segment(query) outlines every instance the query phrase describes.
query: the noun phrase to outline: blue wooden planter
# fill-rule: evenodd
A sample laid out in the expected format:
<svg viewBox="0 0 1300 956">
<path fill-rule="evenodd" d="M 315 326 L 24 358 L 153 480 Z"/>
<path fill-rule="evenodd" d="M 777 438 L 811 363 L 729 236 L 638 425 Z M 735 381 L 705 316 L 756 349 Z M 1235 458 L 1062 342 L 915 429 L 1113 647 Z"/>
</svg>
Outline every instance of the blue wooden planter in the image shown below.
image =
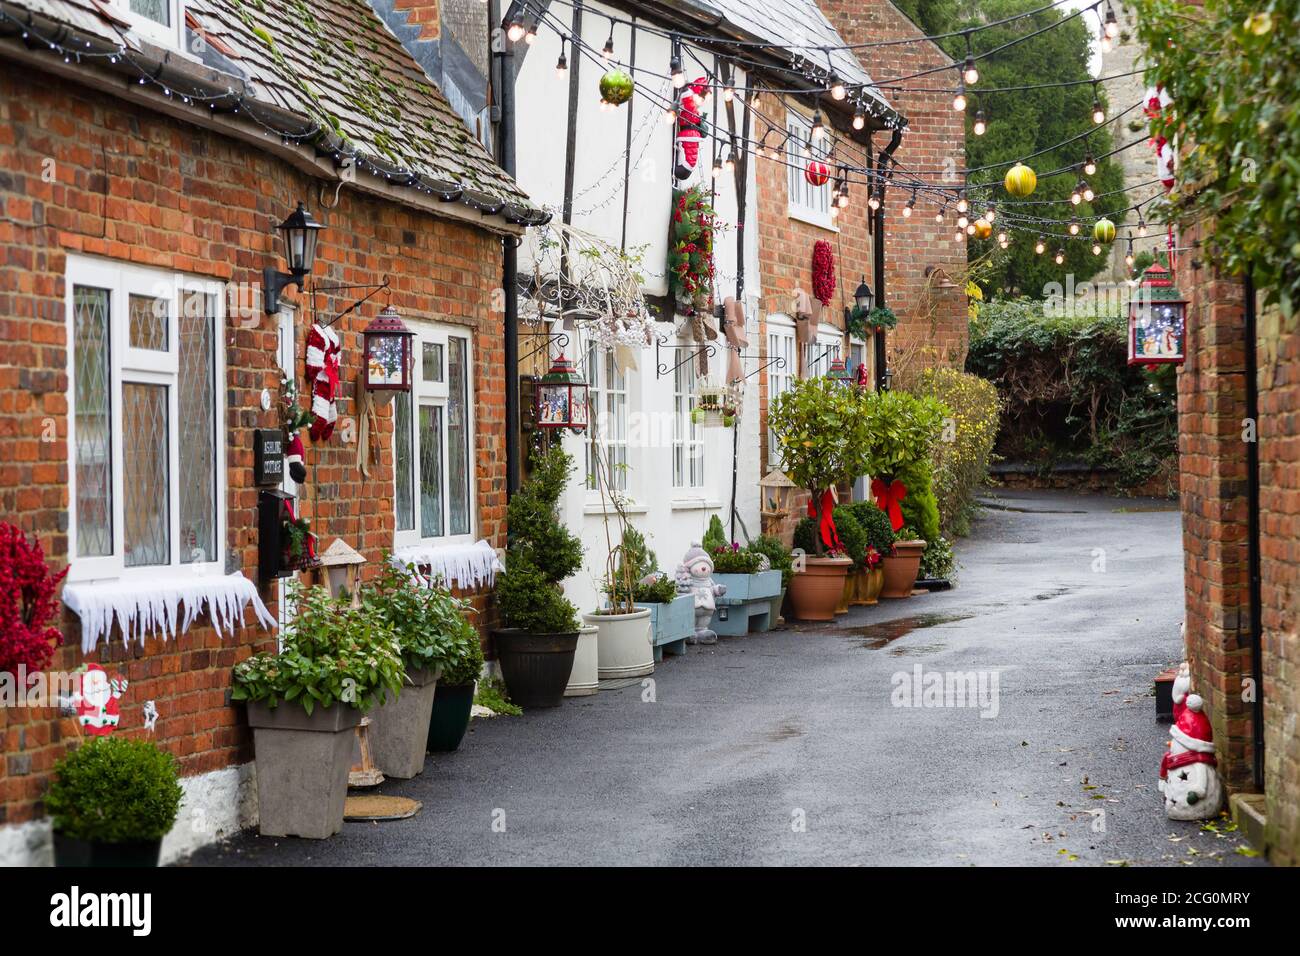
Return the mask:
<svg viewBox="0 0 1300 956">
<path fill-rule="evenodd" d="M 656 662 L 662 661 L 664 653 L 685 655 L 687 638 L 693 635 L 695 630 L 694 595 L 687 594 L 680 596 L 670 603 L 652 603 L 638 604 L 637 608 L 648 608 L 651 613 L 651 623 L 654 645 L 654 658 Z"/>
<path fill-rule="evenodd" d="M 725 585 L 726 589 L 723 600 L 745 602 L 753 600 L 767 600 L 778 595 L 781 589 L 781 573 L 778 569 L 754 574 L 713 574 L 715 584 Z"/>
</svg>

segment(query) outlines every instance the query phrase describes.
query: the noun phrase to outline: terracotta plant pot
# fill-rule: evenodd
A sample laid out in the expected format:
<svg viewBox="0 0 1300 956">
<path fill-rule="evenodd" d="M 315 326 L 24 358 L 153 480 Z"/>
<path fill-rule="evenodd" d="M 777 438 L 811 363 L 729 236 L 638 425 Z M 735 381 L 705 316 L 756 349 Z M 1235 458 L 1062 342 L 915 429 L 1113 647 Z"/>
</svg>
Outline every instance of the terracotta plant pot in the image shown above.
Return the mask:
<svg viewBox="0 0 1300 956">
<path fill-rule="evenodd" d="M 893 555 L 885 557 L 882 564 L 884 581 L 881 596 L 885 598 L 898 599 L 910 597 L 919 571 L 921 559 L 926 544 L 924 540 L 896 541 Z"/>
<path fill-rule="evenodd" d="M 804 571 L 793 574 L 788 594 L 792 615 L 795 619 L 807 621 L 833 621 L 836 606 L 843 595 L 845 576 L 853 564 L 849 558 L 806 557 Z"/>
<path fill-rule="evenodd" d="M 869 580 L 870 572 L 864 567 L 849 572 L 853 582 L 850 604 L 854 606 L 863 606 L 876 603 L 874 600 L 868 600 Z"/>
<path fill-rule="evenodd" d="M 850 604 L 854 602 L 856 597 L 856 573 L 851 566 L 845 575 L 841 595 L 833 613 L 840 615 L 848 612 Z"/>
<path fill-rule="evenodd" d="M 494 631 L 497 658 L 512 702 L 523 708 L 555 707 L 561 704 L 572 669 L 579 636 L 579 631 L 556 634 L 533 634 L 511 629 Z"/>
</svg>

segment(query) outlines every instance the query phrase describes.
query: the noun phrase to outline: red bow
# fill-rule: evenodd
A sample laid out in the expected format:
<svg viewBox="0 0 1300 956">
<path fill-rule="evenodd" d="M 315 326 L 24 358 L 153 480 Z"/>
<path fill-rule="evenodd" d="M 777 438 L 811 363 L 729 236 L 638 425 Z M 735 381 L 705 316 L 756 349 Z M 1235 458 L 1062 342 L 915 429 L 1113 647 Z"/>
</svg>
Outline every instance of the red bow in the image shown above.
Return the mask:
<svg viewBox="0 0 1300 956">
<path fill-rule="evenodd" d="M 823 543 L 832 551 L 843 551 L 843 546 L 839 538 L 833 518 L 834 498 L 831 490 L 826 490 L 821 497 L 821 516 L 819 529 Z M 810 499 L 808 505 L 808 516 L 817 518 L 817 511 L 814 500 Z"/>
<path fill-rule="evenodd" d="M 897 531 L 901 529 L 904 523 L 901 507 L 901 503 L 907 492 L 906 486 L 898 479 L 887 485 L 882 479 L 876 478 L 872 480 L 871 488 L 877 507 L 888 514 L 893 530 Z"/>
</svg>

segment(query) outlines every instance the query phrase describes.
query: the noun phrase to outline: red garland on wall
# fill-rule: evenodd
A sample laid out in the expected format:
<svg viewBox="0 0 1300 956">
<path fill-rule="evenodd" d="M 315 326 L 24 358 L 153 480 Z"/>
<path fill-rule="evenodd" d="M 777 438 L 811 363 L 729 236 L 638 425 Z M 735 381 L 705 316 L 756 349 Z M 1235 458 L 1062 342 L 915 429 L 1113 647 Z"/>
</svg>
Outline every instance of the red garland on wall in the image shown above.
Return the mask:
<svg viewBox="0 0 1300 956">
<path fill-rule="evenodd" d="M 836 285 L 834 257 L 830 243 L 824 240 L 819 240 L 814 244 L 812 262 L 812 282 L 814 295 L 824 306 L 828 306 L 833 299 Z"/>
<path fill-rule="evenodd" d="M 39 542 L 29 542 L 23 532 L 11 524 L 0 522 L 0 672 L 18 673 L 20 666 L 30 675 L 47 668 L 56 647 L 63 643 L 60 631 L 50 623 L 59 610 L 55 591 L 68 569 L 53 574 L 47 564 Z"/>
</svg>

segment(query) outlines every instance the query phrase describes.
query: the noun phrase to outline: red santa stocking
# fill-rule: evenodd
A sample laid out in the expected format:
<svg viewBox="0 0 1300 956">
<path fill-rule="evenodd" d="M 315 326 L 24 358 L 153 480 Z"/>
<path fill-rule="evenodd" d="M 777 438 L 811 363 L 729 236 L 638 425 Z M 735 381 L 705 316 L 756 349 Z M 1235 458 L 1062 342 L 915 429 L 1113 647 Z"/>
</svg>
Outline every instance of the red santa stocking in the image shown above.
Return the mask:
<svg viewBox="0 0 1300 956">
<path fill-rule="evenodd" d="M 305 361 L 307 380 L 312 383 L 312 411 L 314 418 L 309 432 L 314 442 L 327 441 L 331 437 L 337 417 L 336 403 L 339 383 L 339 369 L 341 346 L 337 333 L 332 329 L 318 325 L 312 325 L 307 341 Z"/>
</svg>

